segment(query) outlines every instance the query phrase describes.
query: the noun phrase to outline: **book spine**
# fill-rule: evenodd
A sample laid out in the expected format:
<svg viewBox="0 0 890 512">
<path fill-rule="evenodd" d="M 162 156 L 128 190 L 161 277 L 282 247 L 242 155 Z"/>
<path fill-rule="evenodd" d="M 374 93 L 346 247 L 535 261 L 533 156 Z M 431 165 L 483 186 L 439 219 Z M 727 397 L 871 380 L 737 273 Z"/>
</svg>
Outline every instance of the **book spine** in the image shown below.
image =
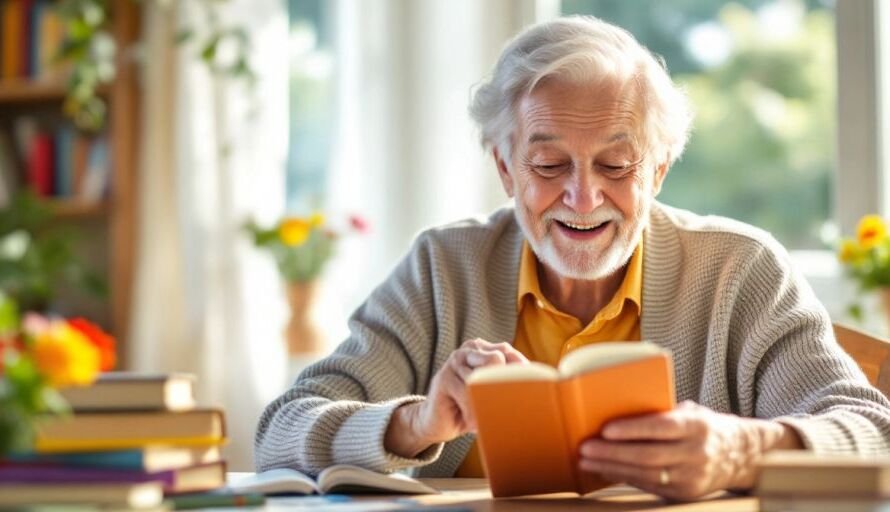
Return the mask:
<svg viewBox="0 0 890 512">
<path fill-rule="evenodd" d="M 140 471 L 125 471 L 119 470 L 44 466 L 15 464 L 0 466 L 0 483 L 117 483 L 139 483 L 153 481 L 161 481 L 166 488 L 173 485 L 175 477 L 175 471 L 165 471 L 154 473 L 147 473 Z"/>
<path fill-rule="evenodd" d="M 226 493 L 210 492 L 206 493 L 191 494 L 168 497 L 168 500 L 172 505 L 175 510 L 184 510 L 217 507 L 247 507 L 260 506 L 265 503 L 265 499 L 264 495 L 256 493 Z"/>
</svg>

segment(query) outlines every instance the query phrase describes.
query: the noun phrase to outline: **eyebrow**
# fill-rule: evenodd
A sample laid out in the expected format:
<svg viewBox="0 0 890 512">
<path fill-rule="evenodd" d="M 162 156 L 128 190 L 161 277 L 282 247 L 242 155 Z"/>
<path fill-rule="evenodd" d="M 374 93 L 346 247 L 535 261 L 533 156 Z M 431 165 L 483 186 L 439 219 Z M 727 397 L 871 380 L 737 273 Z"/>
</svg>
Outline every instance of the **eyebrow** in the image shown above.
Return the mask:
<svg viewBox="0 0 890 512">
<path fill-rule="evenodd" d="M 557 136 L 552 134 L 547 134 L 536 132 L 531 134 L 528 140 L 528 144 L 532 144 L 540 142 L 548 142 L 561 139 Z"/>
<path fill-rule="evenodd" d="M 528 144 L 532 144 L 540 142 L 548 142 L 561 139 L 562 138 L 556 135 L 537 132 L 531 134 L 528 140 Z M 625 132 L 620 132 L 611 136 L 607 141 L 608 143 L 612 143 L 620 141 L 629 140 L 630 136 Z"/>
</svg>

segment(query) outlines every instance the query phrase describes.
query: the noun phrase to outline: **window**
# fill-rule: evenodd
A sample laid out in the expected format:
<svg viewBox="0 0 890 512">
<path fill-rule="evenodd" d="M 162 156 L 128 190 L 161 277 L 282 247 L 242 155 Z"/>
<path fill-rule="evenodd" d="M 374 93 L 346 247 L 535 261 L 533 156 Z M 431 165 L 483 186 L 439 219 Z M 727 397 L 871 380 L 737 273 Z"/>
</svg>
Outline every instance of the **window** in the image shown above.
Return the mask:
<svg viewBox="0 0 890 512">
<path fill-rule="evenodd" d="M 682 2 L 603 0 L 563 0 L 563 14 L 591 14 L 628 29 L 643 45 L 664 58 L 674 80 L 687 89 L 696 112 L 692 137 L 683 158 L 673 166 L 660 197 L 663 202 L 702 214 L 713 213 L 739 219 L 770 231 L 789 249 L 825 249 L 824 237 L 834 229 L 831 195 L 835 173 L 836 84 L 834 17 L 832 0 L 746 0 L 730 3 L 714 0 L 687 0 Z"/>
<path fill-rule="evenodd" d="M 333 132 L 333 124 L 335 104 L 335 69 L 334 47 L 336 2 L 321 0 L 288 0 L 290 25 L 289 58 L 289 145 L 287 169 L 287 206 L 289 210 L 306 212 L 322 207 Z"/>
</svg>

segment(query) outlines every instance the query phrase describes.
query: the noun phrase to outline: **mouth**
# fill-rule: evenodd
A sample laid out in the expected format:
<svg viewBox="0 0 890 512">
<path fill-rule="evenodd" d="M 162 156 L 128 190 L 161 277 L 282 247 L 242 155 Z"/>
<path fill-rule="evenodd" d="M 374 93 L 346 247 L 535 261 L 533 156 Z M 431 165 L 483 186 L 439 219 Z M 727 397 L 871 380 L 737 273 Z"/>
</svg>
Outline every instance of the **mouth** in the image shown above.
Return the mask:
<svg viewBox="0 0 890 512">
<path fill-rule="evenodd" d="M 555 220 L 554 223 L 559 231 L 568 238 L 580 241 L 589 241 L 597 238 L 607 230 L 612 221 L 607 221 L 597 224 L 578 224 L 571 222 Z"/>
<path fill-rule="evenodd" d="M 555 222 L 564 229 L 581 234 L 586 233 L 592 233 L 603 229 L 612 221 L 607 221 L 597 224 L 578 224 L 556 220 Z"/>
</svg>

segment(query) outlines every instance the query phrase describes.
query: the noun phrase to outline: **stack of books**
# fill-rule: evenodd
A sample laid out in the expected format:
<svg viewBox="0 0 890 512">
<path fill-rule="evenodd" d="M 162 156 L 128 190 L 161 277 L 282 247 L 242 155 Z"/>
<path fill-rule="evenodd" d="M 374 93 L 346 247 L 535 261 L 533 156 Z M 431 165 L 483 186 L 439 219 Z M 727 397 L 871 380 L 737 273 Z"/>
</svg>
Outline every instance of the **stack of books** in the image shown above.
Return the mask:
<svg viewBox="0 0 890 512">
<path fill-rule="evenodd" d="M 14 454 L 0 462 L 0 507 L 41 504 L 85 504 L 135 508 L 159 507 L 165 495 L 176 495 L 220 488 L 225 485 L 226 469 L 220 454 L 220 446 L 225 440 L 225 420 L 222 410 L 196 407 L 193 389 L 194 379 L 191 375 L 178 374 L 154 376 L 112 372 L 103 374 L 93 386 L 63 389 L 62 393 L 74 411 L 68 417 L 53 417 L 39 424 L 34 453 Z"/>
<path fill-rule="evenodd" d="M 760 463 L 760 472 L 755 491 L 760 501 L 760 510 L 764 512 L 794 511 L 801 512 L 873 512 L 890 510 L 890 457 L 870 457 L 827 455 L 818 455 L 808 451 L 779 451 L 768 454 Z"/>
</svg>

